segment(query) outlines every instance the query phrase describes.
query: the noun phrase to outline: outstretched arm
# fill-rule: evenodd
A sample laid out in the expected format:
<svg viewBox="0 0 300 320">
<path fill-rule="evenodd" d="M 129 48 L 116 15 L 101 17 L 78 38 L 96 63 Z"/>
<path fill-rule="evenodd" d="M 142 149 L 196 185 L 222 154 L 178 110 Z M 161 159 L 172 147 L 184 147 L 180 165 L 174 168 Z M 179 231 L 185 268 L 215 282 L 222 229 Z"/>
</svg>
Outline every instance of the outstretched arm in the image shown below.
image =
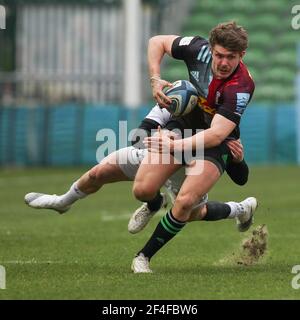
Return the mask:
<svg viewBox="0 0 300 320">
<path fill-rule="evenodd" d="M 159 35 L 151 38 L 150 39 L 148 45 L 148 63 L 149 73 L 150 77 L 156 76 L 160 76 L 160 67 L 161 61 L 166 52 L 169 56 L 172 56 L 171 52 L 173 41 L 179 36 L 175 35 Z"/>
<path fill-rule="evenodd" d="M 150 38 L 148 46 L 148 66 L 151 84 L 153 97 L 162 108 L 167 108 L 171 101 L 163 92 L 163 88 L 173 85 L 171 83 L 160 78 L 160 67 L 161 61 L 163 57 L 166 53 L 170 56 L 172 56 L 171 51 L 173 41 L 179 36 L 173 35 L 158 35 Z"/>
</svg>

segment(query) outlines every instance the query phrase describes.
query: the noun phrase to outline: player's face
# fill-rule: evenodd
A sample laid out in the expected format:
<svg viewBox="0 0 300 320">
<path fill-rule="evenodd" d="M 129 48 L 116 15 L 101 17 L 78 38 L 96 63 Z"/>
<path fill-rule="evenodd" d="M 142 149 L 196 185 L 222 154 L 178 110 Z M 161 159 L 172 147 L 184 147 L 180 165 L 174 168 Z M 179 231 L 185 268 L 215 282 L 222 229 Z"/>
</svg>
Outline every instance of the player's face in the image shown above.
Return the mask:
<svg viewBox="0 0 300 320">
<path fill-rule="evenodd" d="M 246 52 L 236 52 L 230 51 L 221 46 L 216 44 L 212 49 L 212 70 L 215 78 L 220 79 L 225 79 L 231 75 L 236 68 L 240 62 L 245 53 Z"/>
</svg>

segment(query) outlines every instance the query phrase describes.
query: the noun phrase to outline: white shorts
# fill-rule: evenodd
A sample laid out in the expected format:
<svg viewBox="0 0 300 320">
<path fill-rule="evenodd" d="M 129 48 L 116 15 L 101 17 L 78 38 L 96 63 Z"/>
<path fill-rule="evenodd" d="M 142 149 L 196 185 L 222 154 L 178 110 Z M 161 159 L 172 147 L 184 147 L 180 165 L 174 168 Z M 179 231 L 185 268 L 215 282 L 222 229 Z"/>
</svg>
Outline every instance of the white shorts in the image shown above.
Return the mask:
<svg viewBox="0 0 300 320">
<path fill-rule="evenodd" d="M 147 149 L 137 149 L 131 146 L 116 151 L 117 157 L 117 162 L 119 166 L 122 171 L 129 179 L 134 180 L 135 176 L 140 165 L 142 161 L 147 153 Z M 169 178 L 166 182 L 165 187 L 171 199 L 173 204 L 178 193 L 185 178 L 185 167 L 182 167 Z M 202 206 L 207 203 L 208 199 L 208 195 L 206 193 L 195 207 L 194 205 L 194 209 L 198 207 Z"/>
</svg>

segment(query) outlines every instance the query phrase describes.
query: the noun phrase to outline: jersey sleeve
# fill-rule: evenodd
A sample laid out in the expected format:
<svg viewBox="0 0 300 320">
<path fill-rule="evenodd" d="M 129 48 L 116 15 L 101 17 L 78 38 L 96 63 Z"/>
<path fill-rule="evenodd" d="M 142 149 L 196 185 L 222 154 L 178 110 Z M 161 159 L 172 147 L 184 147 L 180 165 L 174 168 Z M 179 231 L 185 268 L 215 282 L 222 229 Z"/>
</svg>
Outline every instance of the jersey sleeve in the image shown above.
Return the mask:
<svg viewBox="0 0 300 320">
<path fill-rule="evenodd" d="M 144 149 L 145 147 L 143 143 L 143 139 L 146 137 L 151 135 L 151 131 L 154 130 L 156 130 L 159 124 L 155 121 L 150 119 L 144 118 L 146 119 L 143 119 L 138 128 L 134 130 L 134 132 L 131 138 L 131 145 L 136 148 L 140 149 Z"/>
<path fill-rule="evenodd" d="M 152 120 L 159 124 L 162 127 L 164 127 L 171 117 L 171 115 L 167 109 L 165 108 L 160 108 L 157 103 L 150 111 L 145 118 Z"/>
<path fill-rule="evenodd" d="M 187 37 L 179 37 L 174 40 L 172 45 L 171 52 L 172 56 L 176 59 L 187 61 L 187 60 L 196 59 L 202 46 L 208 44 L 207 40 L 199 36 L 191 36 Z"/>
<path fill-rule="evenodd" d="M 250 101 L 254 90 L 253 86 L 229 85 L 224 89 L 223 100 L 221 105 L 218 109 L 217 113 L 232 121 L 237 125 L 239 125 L 241 117 Z"/>
<path fill-rule="evenodd" d="M 171 115 L 165 108 L 161 108 L 157 105 L 155 105 L 146 116 L 141 123 L 137 129 L 135 129 L 134 133 L 131 140 L 131 144 L 136 148 L 142 149 L 145 148 L 145 147 L 142 141 L 146 137 L 151 135 L 151 130 L 156 130 L 158 126 L 164 127 L 171 117 Z"/>
</svg>

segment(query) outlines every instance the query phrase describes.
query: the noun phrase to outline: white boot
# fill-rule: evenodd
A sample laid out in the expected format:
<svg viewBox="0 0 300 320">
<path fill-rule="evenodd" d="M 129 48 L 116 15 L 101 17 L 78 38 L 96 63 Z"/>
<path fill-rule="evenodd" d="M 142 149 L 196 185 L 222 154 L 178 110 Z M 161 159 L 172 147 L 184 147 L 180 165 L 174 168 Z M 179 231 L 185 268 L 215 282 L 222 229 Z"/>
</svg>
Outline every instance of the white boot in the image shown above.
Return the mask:
<svg viewBox="0 0 300 320">
<path fill-rule="evenodd" d="M 246 199 L 239 203 L 239 205 L 241 212 L 236 216 L 237 227 L 240 232 L 244 232 L 247 231 L 254 221 L 254 217 L 253 216 L 256 209 L 258 205 L 257 199 L 253 197 L 250 197 Z"/>
<path fill-rule="evenodd" d="M 60 213 L 61 214 L 69 210 L 71 206 L 63 206 L 60 202 L 60 196 L 55 195 L 51 195 L 33 192 L 31 193 L 26 194 L 24 199 L 26 204 L 31 207 L 33 208 L 40 209 L 42 208 L 47 209 L 52 209 Z"/>
<path fill-rule="evenodd" d="M 134 234 L 139 232 L 140 231 L 147 225 L 150 220 L 155 214 L 157 212 L 162 208 L 166 208 L 168 204 L 167 198 L 166 194 L 162 193 L 161 194 L 163 198 L 161 207 L 156 211 L 150 211 L 147 205 L 147 203 L 145 203 L 134 212 L 128 224 L 128 230 L 129 232 Z"/>
<path fill-rule="evenodd" d="M 134 258 L 132 262 L 131 269 L 134 273 L 152 273 L 152 271 L 149 266 L 149 259 L 146 257 L 145 257 L 143 253 L 141 253 L 136 257 Z"/>
</svg>

